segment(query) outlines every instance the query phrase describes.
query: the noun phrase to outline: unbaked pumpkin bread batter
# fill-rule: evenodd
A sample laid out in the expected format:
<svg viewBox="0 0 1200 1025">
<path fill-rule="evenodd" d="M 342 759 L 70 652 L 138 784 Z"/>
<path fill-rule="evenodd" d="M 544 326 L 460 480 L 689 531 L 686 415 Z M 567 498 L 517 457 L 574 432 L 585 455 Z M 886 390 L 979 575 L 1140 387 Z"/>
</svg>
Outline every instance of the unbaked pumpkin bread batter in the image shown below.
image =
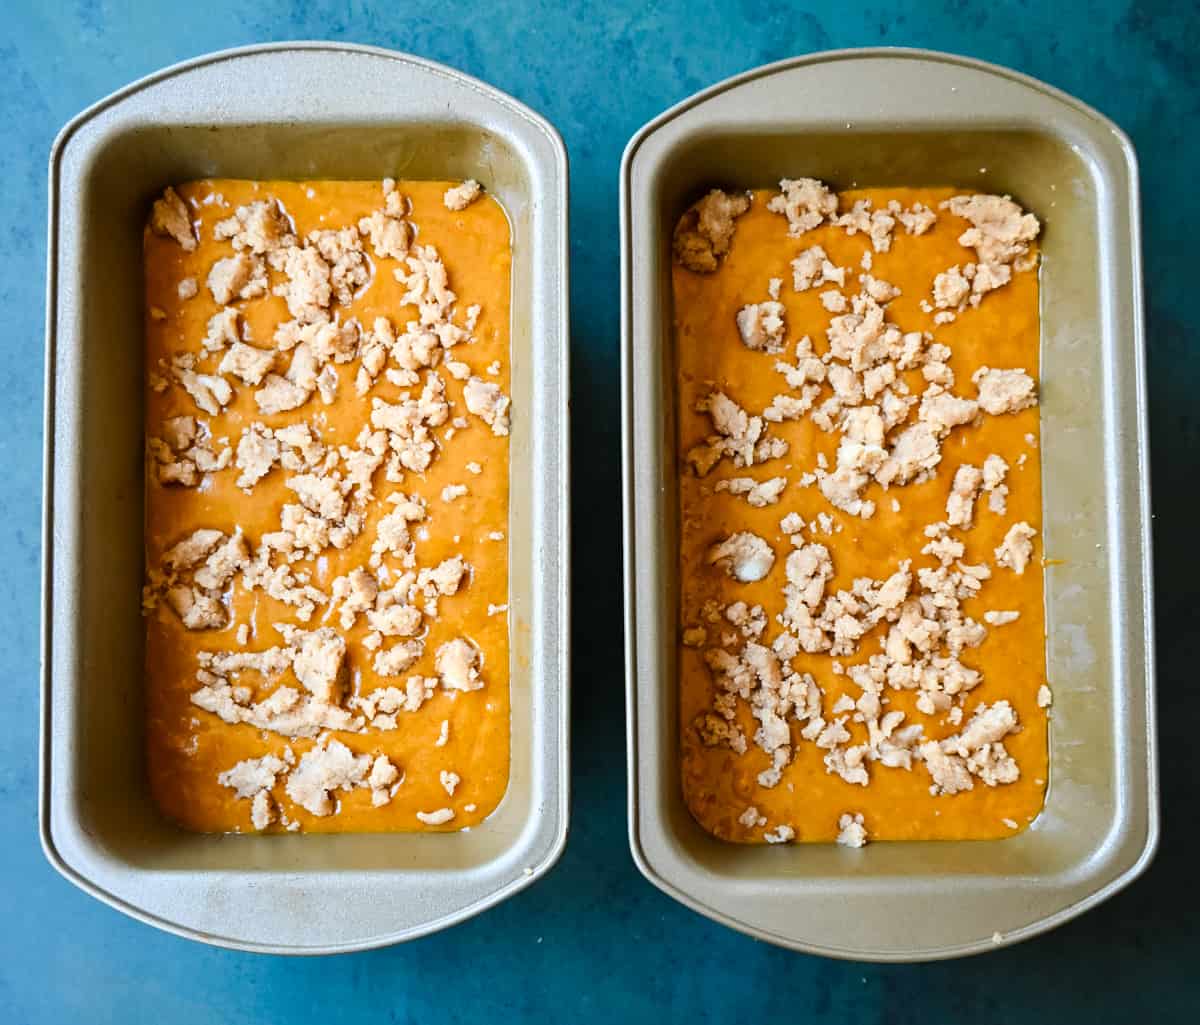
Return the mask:
<svg viewBox="0 0 1200 1025">
<path fill-rule="evenodd" d="M 687 805 L 703 827 L 720 838 L 744 843 L 999 838 L 1024 830 L 1043 807 L 1048 765 L 1039 457 L 1037 219 L 1006 197 L 965 194 L 945 187 L 833 191 L 814 179 L 796 179 L 768 192 L 711 193 L 686 212 L 675 229 L 673 274 L 680 469 L 680 686 L 683 789 Z"/>
<path fill-rule="evenodd" d="M 146 740 L 150 790 L 165 815 L 197 832 L 304 830 L 316 832 L 454 830 L 477 824 L 497 806 L 507 787 L 509 760 L 507 566 L 510 232 L 505 212 L 473 182 L 203 180 L 169 188 L 154 204 L 144 235 L 146 318 Z"/>
</svg>

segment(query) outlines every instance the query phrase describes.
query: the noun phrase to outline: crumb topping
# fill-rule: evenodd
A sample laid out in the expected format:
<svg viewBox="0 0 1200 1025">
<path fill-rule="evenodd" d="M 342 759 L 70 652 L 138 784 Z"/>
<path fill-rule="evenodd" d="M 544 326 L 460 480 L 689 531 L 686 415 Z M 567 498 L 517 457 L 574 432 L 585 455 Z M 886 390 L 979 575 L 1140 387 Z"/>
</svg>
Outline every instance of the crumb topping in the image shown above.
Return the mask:
<svg viewBox="0 0 1200 1025">
<path fill-rule="evenodd" d="M 1017 574 L 1023 574 L 1032 556 L 1032 541 L 1037 532 L 1027 522 L 1020 522 L 1013 525 L 1006 534 L 1000 546 L 996 548 L 994 554 L 997 565 L 1010 569 Z"/>
<path fill-rule="evenodd" d="M 978 389 L 978 405 L 983 411 L 992 415 L 999 415 L 1016 412 L 1036 404 L 1037 398 L 1035 381 L 1022 369 L 994 369 L 983 365 L 971 376 Z"/>
<path fill-rule="evenodd" d="M 471 178 L 462 183 L 447 190 L 444 194 L 443 200 L 446 208 L 455 211 L 462 211 L 479 198 L 482 193 L 482 186 L 476 181 Z"/>
<path fill-rule="evenodd" d="M 776 477 L 760 482 L 748 477 L 738 477 L 716 482 L 714 488 L 716 492 L 724 491 L 744 497 L 745 501 L 752 507 L 759 508 L 776 503 L 787 484 L 787 477 Z"/>
<path fill-rule="evenodd" d="M 811 292 L 829 316 L 823 352 L 808 335 L 795 340 L 778 277 L 766 277 L 737 308 L 735 349 L 774 355 L 780 390 L 761 411 L 741 402 L 738 377 L 715 380 L 702 376 L 693 409 L 707 416 L 710 433 L 683 453 L 690 474 L 703 479 L 727 459 L 738 470 L 787 457 L 789 474 L 726 475 L 710 484 L 691 484 L 702 495 L 728 493 L 755 510 L 779 504 L 791 478 L 802 488 L 814 486 L 835 514 L 781 510 L 782 552 L 761 529 L 725 529 L 701 550 L 714 576 L 742 585 L 771 579 L 777 555 L 783 560 L 782 611 L 775 617 L 747 599 L 690 609 L 680 627 L 680 643 L 700 656 L 712 685 L 711 702 L 689 724 L 700 744 L 755 757 L 755 782 L 766 791 L 780 786 L 800 747 L 818 749 L 826 772 L 853 786 L 869 787 L 879 771 L 928 772 L 934 796 L 1008 785 L 1021 776 L 1003 741 L 1021 730 L 1014 708 L 1003 698 L 981 703 L 969 697 L 985 680 L 972 654 L 993 630 L 1019 621 L 1019 611 L 969 605 L 987 595 L 992 566 L 967 561 L 969 533 L 1008 512 L 1010 466 L 997 452 L 968 462 L 950 455 L 973 426 L 1038 405 L 1037 382 L 1022 368 L 977 367 L 964 389 L 951 346 L 927 331 L 903 331 L 889 311 L 902 290 L 871 270 L 896 267 L 884 257 L 907 236 L 923 236 L 948 217 L 969 222 L 958 241 L 976 256 L 936 274 L 922 309 L 937 323 L 948 323 L 1031 267 L 1039 223 L 1005 197 L 955 197 L 938 213 L 925 204 L 856 200 L 846 209 L 820 181 L 786 179 L 766 207 L 786 218 L 791 239 L 828 223 L 868 243 L 857 272 L 836 265 L 819 243 L 789 249 L 794 293 Z M 875 515 L 878 493 L 935 480 L 944 482 L 945 519 L 925 526 L 913 559 L 894 558 L 879 574 L 836 584 L 835 555 L 811 537 L 833 535 Z M 799 456 L 771 426 L 805 419 L 837 441 L 832 460 L 820 452 Z M 1033 527 L 1013 523 L 994 554 L 995 565 L 1021 575 L 1033 556 Z M 772 843 L 795 839 L 786 822 L 763 834 L 762 803 L 746 805 L 736 824 Z M 837 819 L 837 843 L 858 848 L 868 841 L 863 814 L 848 811 Z M 837 657 L 830 671 L 852 689 L 831 694 L 804 667 L 817 654 Z M 899 692 L 911 692 L 916 713 L 941 720 L 942 731 L 892 704 Z M 901 513 L 899 500 L 890 496 L 884 508 Z M 946 722 L 958 732 L 942 739 Z"/>
<path fill-rule="evenodd" d="M 860 848 L 866 845 L 868 841 L 868 836 L 864 824 L 864 817 L 862 813 L 843 813 L 838 820 L 838 835 L 836 841 L 839 845 L 852 848 Z"/>
<path fill-rule="evenodd" d="M 167 186 L 161 197 L 154 202 L 150 217 L 150 228 L 157 234 L 172 238 L 187 252 L 195 251 L 197 244 L 195 230 L 186 206 L 182 199 L 171 186 Z"/>
<path fill-rule="evenodd" d="M 277 746 L 219 772 L 215 782 L 247 807 L 254 830 L 302 828 L 288 813 L 291 804 L 316 817 L 337 815 L 344 795 L 362 789 L 373 808 L 387 805 L 404 781 L 404 771 L 371 745 L 371 736 L 398 730 L 427 704 L 465 695 L 488 688 L 485 649 L 465 635 L 471 624 L 441 618 L 446 600 L 472 587 L 475 567 L 453 550 L 430 562 L 419 545 L 442 527 L 459 543 L 458 513 L 433 509 L 400 483 L 429 471 L 470 414 L 500 438 L 512 428 L 502 360 L 452 358 L 469 351 L 480 323 L 494 337 L 480 304 L 461 304 L 438 248 L 419 237 L 410 201 L 388 180 L 378 210 L 347 225 L 327 224 L 302 234 L 280 200 L 268 194 L 235 207 L 212 195 L 201 202 L 222 210 L 218 220 L 193 201 L 198 217 L 171 187 L 153 204 L 148 231 L 174 240 L 188 253 L 220 243 L 193 273 L 170 283 L 169 310 L 206 288 L 218 310 L 153 364 L 146 381 L 157 395 L 178 388 L 173 410 L 146 432 L 147 487 L 220 491 L 221 474 L 248 496 L 271 478 L 270 494 L 286 493 L 275 525 L 220 529 L 206 525 L 174 538 L 146 567 L 144 612 L 207 639 L 194 651 L 194 680 L 185 692 L 199 724 L 244 727 Z M 372 283 L 377 266 L 390 271 L 402 288 L 390 314 L 360 321 L 351 308 Z M 472 484 L 452 482 L 441 488 L 445 504 L 490 493 L 483 457 L 465 463 Z M 361 396 L 368 409 L 358 437 L 342 435 L 333 409 L 347 394 Z M 442 767 L 434 776 L 448 800 L 468 793 L 467 813 L 477 781 Z M 477 182 L 466 182 L 445 192 L 445 207 L 463 210 L 483 194 Z M 444 825 L 455 818 L 456 801 L 416 816 L 425 825 Z M 331 553 L 361 552 L 362 564 L 326 569 Z M 258 298 L 288 312 L 264 331 Z M 148 306 L 148 331 L 159 332 L 169 313 Z M 449 744 L 449 720 L 443 720 L 434 747 Z M 489 597 L 487 617 L 506 612 Z"/>
<path fill-rule="evenodd" d="M 252 808 L 251 814 L 253 827 L 261 831 L 277 819 L 278 809 L 271 794 L 278 776 L 285 774 L 295 762 L 295 757 L 290 747 L 284 747 L 282 758 L 269 754 L 259 758 L 243 760 L 218 775 L 218 784 L 233 789 L 238 799 L 251 800 Z"/>
<path fill-rule="evenodd" d="M 971 224 L 958 238 L 960 245 L 974 250 L 977 261 L 952 267 L 935 277 L 933 288 L 933 307 L 941 311 L 934 319 L 940 323 L 949 322 L 970 306 L 978 306 L 984 295 L 1009 283 L 1013 272 L 1031 269 L 1035 260 L 1030 248 L 1040 231 L 1040 224 L 1034 215 L 1026 213 L 1008 197 L 978 194 L 955 196 L 941 206 Z"/>
<path fill-rule="evenodd" d="M 676 260 L 687 269 L 697 273 L 711 273 L 717 270 L 721 260 L 731 247 L 736 228 L 735 221 L 750 208 L 750 198 L 745 194 L 729 194 L 715 188 L 680 216 L 673 235 L 673 250 Z"/>
<path fill-rule="evenodd" d="M 769 300 L 761 303 L 748 304 L 739 311 L 736 317 L 737 328 L 744 345 L 749 349 L 770 353 L 778 353 L 783 351 L 785 326 L 784 319 L 784 308 L 780 302 Z"/>
<path fill-rule="evenodd" d="M 763 579 L 770 572 L 775 560 L 774 551 L 764 539 L 750 532 L 739 532 L 710 548 L 707 562 L 724 570 L 731 578 L 746 583 Z"/>
<path fill-rule="evenodd" d="M 837 198 L 824 183 L 812 178 L 795 179 L 783 179 L 780 183 L 780 193 L 769 200 L 767 206 L 769 211 L 783 215 L 787 219 L 789 236 L 798 237 L 821 224 L 837 212 Z"/>
</svg>

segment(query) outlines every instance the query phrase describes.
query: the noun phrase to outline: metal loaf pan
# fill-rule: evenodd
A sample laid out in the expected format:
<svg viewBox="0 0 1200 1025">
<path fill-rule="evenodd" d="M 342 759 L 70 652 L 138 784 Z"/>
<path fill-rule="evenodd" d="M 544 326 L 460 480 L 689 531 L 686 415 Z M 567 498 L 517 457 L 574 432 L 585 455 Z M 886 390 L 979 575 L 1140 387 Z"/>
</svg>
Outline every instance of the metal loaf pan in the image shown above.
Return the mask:
<svg viewBox="0 0 1200 1025">
<path fill-rule="evenodd" d="M 621 197 L 627 670 L 630 843 L 640 869 L 655 885 L 695 910 L 751 935 L 794 949 L 863 960 L 923 960 L 967 954 L 1037 934 L 1091 907 L 1137 877 L 1152 857 L 1158 834 L 1145 383 L 1137 175 L 1133 148 L 1112 122 L 1060 92 L 1012 72 L 960 58 L 914 51 L 872 50 L 820 54 L 760 68 L 704 91 L 650 122 L 630 141 L 623 160 Z M 677 697 L 677 518 L 670 238 L 677 216 L 709 187 L 767 187 L 796 176 L 816 176 L 840 187 L 935 184 L 1011 194 L 1042 218 L 1042 391 L 1045 552 L 1061 561 L 1046 572 L 1048 678 L 1054 690 L 1050 786 L 1046 808 L 1029 830 L 998 842 L 875 843 L 857 852 L 826 844 L 767 849 L 726 844 L 711 837 L 688 815 L 680 787 Z"/>
<path fill-rule="evenodd" d="M 412 938 L 464 919 L 521 890 L 549 869 L 564 847 L 568 817 L 567 360 L 567 161 L 560 137 L 544 119 L 491 87 L 445 67 L 385 50 L 320 43 L 256 47 L 209 55 L 141 80 L 86 111 L 62 129 L 51 154 L 50 175 L 45 474 L 41 833 L 47 857 L 69 880 L 128 914 L 181 935 L 241 949 L 314 954 L 368 948 Z M 142 398 L 143 378 L 141 233 L 149 202 L 166 184 L 207 176 L 258 178 L 477 178 L 504 205 L 513 233 L 510 559 L 512 746 L 510 785 L 500 808 L 479 828 L 452 834 L 208 836 L 182 832 L 159 818 L 145 789 L 142 758 Z"/>
</svg>

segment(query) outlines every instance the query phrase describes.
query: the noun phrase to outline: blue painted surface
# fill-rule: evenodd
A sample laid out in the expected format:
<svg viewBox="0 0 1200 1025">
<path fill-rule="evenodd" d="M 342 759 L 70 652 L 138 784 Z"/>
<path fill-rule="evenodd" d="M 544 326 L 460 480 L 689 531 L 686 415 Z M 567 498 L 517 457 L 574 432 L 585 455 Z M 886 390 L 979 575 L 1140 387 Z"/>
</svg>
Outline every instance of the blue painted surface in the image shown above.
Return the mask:
<svg viewBox="0 0 1200 1025">
<path fill-rule="evenodd" d="M 40 3 L 8 4 L 0 47 L 0 252 L 0 391 L 7 409 L 0 432 L 0 624 L 0 657 L 11 716 L 0 736 L 0 1021 L 7 1023 L 205 1023 L 564 1020 L 873 1022 L 1200 1021 L 1196 800 L 1200 779 L 1189 724 L 1196 711 L 1195 667 L 1200 663 L 1199 592 L 1190 501 L 1200 469 L 1200 353 L 1191 306 L 1200 203 L 1194 181 L 1200 153 L 1195 127 L 1200 110 L 1200 14 L 1194 4 L 1174 2 L 959 0 L 788 5 L 777 0 L 697 0 L 659 3 L 350 3 Z M 1143 174 L 1153 433 L 1165 826 L 1162 850 L 1147 876 L 1103 907 L 1042 939 L 974 959 L 941 965 L 874 967 L 788 954 L 730 932 L 678 906 L 640 879 L 626 845 L 619 558 L 617 171 L 625 140 L 646 120 L 703 86 L 764 62 L 819 49 L 878 44 L 922 46 L 971 55 L 1015 67 L 1079 96 L 1115 119 L 1137 144 Z M 573 828 L 567 853 L 548 879 L 510 902 L 449 932 L 400 948 L 337 958 L 293 960 L 218 951 L 158 933 L 90 899 L 58 877 L 43 860 L 36 838 L 36 724 L 45 181 L 46 155 L 55 132 L 76 111 L 138 76 L 211 49 L 289 38 L 326 38 L 376 44 L 429 56 L 486 79 L 543 112 L 560 128 L 571 155 L 576 573 Z"/>
</svg>

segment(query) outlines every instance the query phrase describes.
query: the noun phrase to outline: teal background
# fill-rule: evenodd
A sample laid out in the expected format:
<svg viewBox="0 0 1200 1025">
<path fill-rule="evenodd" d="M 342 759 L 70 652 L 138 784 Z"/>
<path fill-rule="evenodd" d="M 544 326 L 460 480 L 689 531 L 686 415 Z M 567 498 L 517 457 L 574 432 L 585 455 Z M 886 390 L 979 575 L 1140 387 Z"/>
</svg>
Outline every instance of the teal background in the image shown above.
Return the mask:
<svg viewBox="0 0 1200 1025">
<path fill-rule="evenodd" d="M 1198 563 L 1193 505 L 1200 464 L 1200 356 L 1191 306 L 1196 268 L 1200 15 L 1194 2 L 960 0 L 792 5 L 776 0 L 693 0 L 687 3 L 354 3 L 7 3 L 0 43 L 0 390 L 6 414 L 0 424 L 0 658 L 10 710 L 0 742 L 0 1023 L 183 1023 L 593 1021 L 973 1023 L 1200 1021 L 1197 856 L 1196 667 L 1200 662 Z M 1146 876 L 1101 908 L 1040 939 L 963 962 L 878 968 L 794 955 L 730 932 L 682 908 L 644 882 L 629 857 L 626 838 L 619 544 L 617 175 L 623 144 L 642 123 L 701 87 L 764 62 L 821 49 L 880 44 L 936 48 L 1006 64 L 1075 94 L 1116 120 L 1132 137 L 1141 158 L 1151 383 L 1164 827 L 1160 854 Z M 301 960 L 217 951 L 144 927 L 80 893 L 49 869 L 35 831 L 46 164 L 51 140 L 68 117 L 134 78 L 205 51 L 268 40 L 322 38 L 377 44 L 431 57 L 485 79 L 544 113 L 560 129 L 571 158 L 575 633 L 572 833 L 563 861 L 540 885 L 462 926 L 407 946 L 351 956 Z"/>
</svg>

